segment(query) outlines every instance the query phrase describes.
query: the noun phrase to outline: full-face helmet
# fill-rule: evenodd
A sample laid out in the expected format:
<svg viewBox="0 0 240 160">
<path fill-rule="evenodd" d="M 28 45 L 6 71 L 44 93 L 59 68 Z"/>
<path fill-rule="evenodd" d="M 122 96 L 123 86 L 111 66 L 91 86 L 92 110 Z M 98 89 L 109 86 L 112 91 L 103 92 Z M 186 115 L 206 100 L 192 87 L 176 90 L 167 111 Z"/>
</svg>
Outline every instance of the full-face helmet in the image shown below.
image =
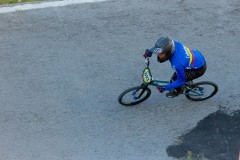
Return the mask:
<svg viewBox="0 0 240 160">
<path fill-rule="evenodd" d="M 170 59 L 174 51 L 174 41 L 168 37 L 163 37 L 159 38 L 154 47 L 150 49 L 150 51 L 158 55 L 157 57 L 158 57 L 158 61 L 161 63 L 166 61 L 166 60 Z M 161 54 L 165 54 L 164 58 L 159 58 L 162 56 L 159 56 Z"/>
</svg>

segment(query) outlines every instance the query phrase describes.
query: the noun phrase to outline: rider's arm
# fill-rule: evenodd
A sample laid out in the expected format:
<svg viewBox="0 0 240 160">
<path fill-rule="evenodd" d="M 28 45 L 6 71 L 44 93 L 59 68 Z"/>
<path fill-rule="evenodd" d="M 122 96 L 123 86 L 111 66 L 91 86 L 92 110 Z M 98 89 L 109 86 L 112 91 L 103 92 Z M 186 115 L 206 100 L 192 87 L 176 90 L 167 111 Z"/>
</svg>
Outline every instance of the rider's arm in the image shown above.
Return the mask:
<svg viewBox="0 0 240 160">
<path fill-rule="evenodd" d="M 167 90 L 170 90 L 174 88 L 177 88 L 181 86 L 185 83 L 185 72 L 184 67 L 180 66 L 177 66 L 175 67 L 177 75 L 177 80 L 165 86 L 166 91 Z"/>
</svg>

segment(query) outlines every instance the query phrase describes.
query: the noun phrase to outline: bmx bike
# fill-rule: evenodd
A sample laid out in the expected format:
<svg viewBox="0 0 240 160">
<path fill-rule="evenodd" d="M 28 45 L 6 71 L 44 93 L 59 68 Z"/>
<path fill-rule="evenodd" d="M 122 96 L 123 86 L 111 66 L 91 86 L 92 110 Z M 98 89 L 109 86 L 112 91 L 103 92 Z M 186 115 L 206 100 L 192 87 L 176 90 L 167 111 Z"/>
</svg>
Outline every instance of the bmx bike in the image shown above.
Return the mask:
<svg viewBox="0 0 240 160">
<path fill-rule="evenodd" d="M 151 90 L 148 86 L 154 86 L 156 87 L 161 84 L 167 84 L 171 82 L 169 81 L 154 79 L 152 76 L 149 65 L 150 65 L 149 57 L 148 57 L 146 58 L 145 59 L 145 67 L 143 71 L 142 77 L 143 83 L 139 86 L 132 87 L 124 91 L 119 95 L 118 100 L 119 103 L 126 106 L 132 106 L 140 103 L 144 101 L 149 98 L 151 94 Z M 218 90 L 218 86 L 214 82 L 208 81 L 203 81 L 195 83 L 192 81 L 187 81 L 183 86 L 183 91 L 181 94 L 185 95 L 187 99 L 194 101 L 202 101 L 208 99 L 212 97 L 216 94 Z"/>
</svg>

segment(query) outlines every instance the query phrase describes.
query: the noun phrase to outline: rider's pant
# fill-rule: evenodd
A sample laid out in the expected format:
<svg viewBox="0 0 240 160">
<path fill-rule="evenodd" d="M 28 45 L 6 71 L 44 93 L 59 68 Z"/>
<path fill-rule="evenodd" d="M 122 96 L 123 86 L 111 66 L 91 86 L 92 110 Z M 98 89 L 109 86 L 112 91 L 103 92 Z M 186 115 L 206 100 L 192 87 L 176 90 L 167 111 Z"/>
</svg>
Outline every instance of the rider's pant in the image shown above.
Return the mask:
<svg viewBox="0 0 240 160">
<path fill-rule="evenodd" d="M 185 69 L 185 79 L 186 83 L 188 81 L 190 81 L 197 78 L 202 76 L 205 72 L 207 68 L 206 61 L 203 66 L 201 68 L 195 69 Z M 170 81 L 172 82 L 173 81 L 177 80 L 177 76 L 176 72 L 175 72 L 172 77 Z M 182 88 L 181 90 L 181 87 L 175 89 L 179 92 L 181 92 Z"/>
</svg>

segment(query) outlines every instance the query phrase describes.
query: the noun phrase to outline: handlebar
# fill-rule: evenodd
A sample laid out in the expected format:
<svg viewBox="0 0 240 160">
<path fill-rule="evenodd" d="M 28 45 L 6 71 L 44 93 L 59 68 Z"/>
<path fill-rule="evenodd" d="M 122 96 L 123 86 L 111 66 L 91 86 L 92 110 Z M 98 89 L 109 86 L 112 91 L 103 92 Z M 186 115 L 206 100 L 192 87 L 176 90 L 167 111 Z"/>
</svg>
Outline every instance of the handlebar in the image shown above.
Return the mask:
<svg viewBox="0 0 240 160">
<path fill-rule="evenodd" d="M 149 62 L 150 57 L 146 57 L 145 60 L 146 67 L 148 67 L 150 63 L 150 60 Z"/>
</svg>

